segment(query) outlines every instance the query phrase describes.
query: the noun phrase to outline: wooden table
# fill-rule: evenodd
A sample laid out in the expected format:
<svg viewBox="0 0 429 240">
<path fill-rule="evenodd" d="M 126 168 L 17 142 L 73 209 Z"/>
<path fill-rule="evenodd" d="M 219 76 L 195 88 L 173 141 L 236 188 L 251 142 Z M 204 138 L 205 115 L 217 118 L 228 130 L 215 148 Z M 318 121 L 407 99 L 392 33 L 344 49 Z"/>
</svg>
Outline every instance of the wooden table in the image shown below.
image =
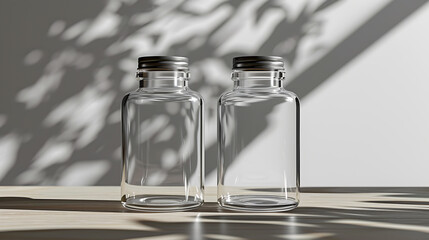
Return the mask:
<svg viewBox="0 0 429 240">
<path fill-rule="evenodd" d="M 119 187 L 0 187 L 0 239 L 101 239 L 105 240 L 116 239 L 143 239 L 150 240 L 173 239 L 202 239 L 225 240 L 256 239 L 260 240 L 275 239 L 394 239 L 429 239 L 429 188 L 307 188 L 302 195 L 300 207 L 290 212 L 280 213 L 247 213 L 224 211 L 220 209 L 215 202 L 215 188 L 207 188 L 206 204 L 198 210 L 187 212 L 163 213 L 151 213 L 135 212 L 124 209 L 119 202 Z"/>
</svg>

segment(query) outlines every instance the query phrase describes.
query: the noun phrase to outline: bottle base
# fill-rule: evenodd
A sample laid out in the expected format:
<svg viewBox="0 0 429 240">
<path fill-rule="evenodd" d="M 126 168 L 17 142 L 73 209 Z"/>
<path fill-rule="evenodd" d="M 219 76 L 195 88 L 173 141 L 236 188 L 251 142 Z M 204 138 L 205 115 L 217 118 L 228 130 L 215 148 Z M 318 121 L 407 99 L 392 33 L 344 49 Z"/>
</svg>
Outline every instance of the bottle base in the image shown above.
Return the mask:
<svg viewBox="0 0 429 240">
<path fill-rule="evenodd" d="M 289 198 L 287 199 L 283 197 L 266 195 L 241 195 L 239 196 L 231 196 L 227 198 L 229 199 L 219 198 L 218 201 L 219 205 L 227 209 L 236 211 L 255 212 L 276 212 L 289 211 L 295 209 L 299 204 L 297 200 Z"/>
<path fill-rule="evenodd" d="M 122 201 L 122 205 L 128 209 L 141 211 L 152 212 L 165 212 L 180 211 L 184 211 L 191 210 L 200 206 L 204 203 L 202 202 L 192 201 L 186 200 L 182 197 L 174 196 L 133 196 L 135 197 L 130 197 Z"/>
</svg>

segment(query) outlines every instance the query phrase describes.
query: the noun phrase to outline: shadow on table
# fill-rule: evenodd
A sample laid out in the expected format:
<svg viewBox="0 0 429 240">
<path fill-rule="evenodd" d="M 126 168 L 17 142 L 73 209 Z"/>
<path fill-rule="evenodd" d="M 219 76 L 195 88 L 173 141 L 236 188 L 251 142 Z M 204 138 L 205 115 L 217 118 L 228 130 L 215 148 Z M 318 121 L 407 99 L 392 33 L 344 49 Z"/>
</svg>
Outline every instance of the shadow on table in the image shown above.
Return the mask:
<svg viewBox="0 0 429 240">
<path fill-rule="evenodd" d="M 194 211 L 200 213 L 195 216 L 182 216 L 184 221 L 167 222 L 148 220 L 134 220 L 146 230 L 134 230 L 112 229 L 112 226 L 106 226 L 107 229 L 48 229 L 0 232 L 0 239 L 104 239 L 108 240 L 119 239 L 162 237 L 162 239 L 303 239 L 348 239 L 352 240 L 371 239 L 429 239 L 429 208 L 425 208 L 425 201 L 415 201 L 412 193 L 405 194 L 400 192 L 384 193 L 389 197 L 395 195 L 395 199 L 383 200 L 369 200 L 373 204 L 371 208 L 351 209 L 340 209 L 324 207 L 301 207 L 291 212 L 285 213 L 258 213 L 252 214 L 223 211 L 214 203 L 209 203 Z M 0 198 L 0 209 L 44 210 L 63 211 L 116 212 L 129 212 L 117 201 L 36 199 L 20 198 Z M 422 192 L 417 192 L 416 199 L 429 194 Z M 222 212 L 222 214 L 213 214 L 217 212 Z"/>
<path fill-rule="evenodd" d="M 87 200 L 65 199 L 40 199 L 21 197 L 0 197 L 0 209 L 32 210 L 57 211 L 71 211 L 94 212 L 117 212 L 138 213 L 143 214 L 146 212 L 135 211 L 124 208 L 121 204 L 119 200 Z M 190 211 L 193 212 L 230 212 L 227 210 L 223 210 L 215 203 L 206 203 L 197 209 Z"/>
<path fill-rule="evenodd" d="M 31 210 L 64 211 L 74 211 L 97 212 L 125 212 L 130 211 L 123 207 L 119 201 L 99 200 L 92 200 L 58 199 L 39 199 L 20 197 L 0 197 L 0 209 L 10 209 Z"/>
<path fill-rule="evenodd" d="M 53 229 L 18 231 L 0 232 L 0 239 L 97 239 L 120 239 L 160 237 L 164 239 L 285 239 L 348 239 L 352 240 L 371 239 L 429 239 L 428 211 L 387 209 L 383 210 L 348 210 L 321 208 L 302 208 L 297 210 L 292 214 L 250 215 L 243 214 L 202 216 L 190 219 L 191 221 L 182 222 L 138 221 L 142 225 L 153 228 L 154 230 L 92 229 Z"/>
</svg>

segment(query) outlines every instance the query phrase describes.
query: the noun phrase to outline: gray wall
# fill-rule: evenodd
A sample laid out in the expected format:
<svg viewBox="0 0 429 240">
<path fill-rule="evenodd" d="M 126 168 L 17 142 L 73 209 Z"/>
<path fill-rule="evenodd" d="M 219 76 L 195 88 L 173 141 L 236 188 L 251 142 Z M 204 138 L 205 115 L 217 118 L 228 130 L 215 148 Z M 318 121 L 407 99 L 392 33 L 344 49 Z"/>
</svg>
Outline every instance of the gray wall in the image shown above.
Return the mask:
<svg viewBox="0 0 429 240">
<path fill-rule="evenodd" d="M 191 88 L 202 93 L 207 103 L 206 116 L 206 171 L 208 185 L 215 185 L 216 149 L 215 108 L 217 97 L 233 84 L 229 79 L 232 57 L 240 55 L 281 55 L 288 61 L 288 88 L 298 94 L 302 101 L 302 159 L 301 178 L 303 186 L 428 186 L 429 130 L 428 94 L 429 90 L 427 59 L 429 34 L 426 28 L 429 21 L 429 6 L 426 1 L 394 1 L 380 0 L 362 3 L 358 1 L 186 1 L 88 1 L 42 0 L 38 1 L 2 0 L 0 4 L 0 77 L 1 81 L 0 124 L 0 185 L 118 185 L 120 177 L 120 102 L 123 95 L 138 86 L 133 77 L 136 66 L 136 57 L 144 55 L 182 55 L 190 58 L 192 71 Z"/>
</svg>

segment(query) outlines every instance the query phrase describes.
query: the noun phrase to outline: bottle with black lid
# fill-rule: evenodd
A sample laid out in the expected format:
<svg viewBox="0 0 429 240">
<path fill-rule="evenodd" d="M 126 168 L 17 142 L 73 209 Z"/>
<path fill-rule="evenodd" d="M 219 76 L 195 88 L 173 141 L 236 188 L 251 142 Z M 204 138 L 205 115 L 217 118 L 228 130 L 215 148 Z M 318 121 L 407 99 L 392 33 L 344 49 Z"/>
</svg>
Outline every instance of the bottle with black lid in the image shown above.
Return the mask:
<svg viewBox="0 0 429 240">
<path fill-rule="evenodd" d="M 280 57 L 270 56 L 244 56 L 234 58 L 232 75 L 233 89 L 221 95 L 218 104 L 218 202 L 221 206 L 232 210 L 245 211 L 260 211 L 264 212 L 285 211 L 297 208 L 299 201 L 299 170 L 300 158 L 299 139 L 300 135 L 299 100 L 297 96 L 284 88 L 285 72 L 284 60 Z"/>
<path fill-rule="evenodd" d="M 191 209 L 199 206 L 203 203 L 204 193 L 204 175 L 203 102 L 201 95 L 188 87 L 189 76 L 188 59 L 184 57 L 164 56 L 146 56 L 138 58 L 138 67 L 136 77 L 139 83 L 139 88 L 124 97 L 122 103 L 122 139 L 123 157 L 121 191 L 121 200 L 123 205 L 128 208 L 147 211 L 178 211 Z"/>
</svg>

